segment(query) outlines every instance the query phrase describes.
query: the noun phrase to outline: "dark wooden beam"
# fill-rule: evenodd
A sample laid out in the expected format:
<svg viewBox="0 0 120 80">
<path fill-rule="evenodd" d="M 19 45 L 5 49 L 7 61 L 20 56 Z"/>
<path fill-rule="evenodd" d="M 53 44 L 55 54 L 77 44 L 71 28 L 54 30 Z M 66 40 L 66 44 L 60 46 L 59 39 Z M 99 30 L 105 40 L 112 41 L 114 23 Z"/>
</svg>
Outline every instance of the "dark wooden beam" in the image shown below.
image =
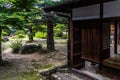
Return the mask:
<svg viewBox="0 0 120 80">
<path fill-rule="evenodd" d="M 101 71 L 101 66 L 102 58 L 103 46 L 103 0 L 99 0 L 100 2 L 100 20 L 99 24 L 100 32 L 99 31 L 100 35 L 100 46 L 99 53 L 100 51 L 99 55 L 100 53 L 99 57 L 100 59 L 99 68 Z"/>
<path fill-rule="evenodd" d="M 117 35 L 118 31 L 117 30 L 118 26 L 118 22 L 116 20 L 115 25 L 115 32 L 114 37 L 115 35 L 114 40 L 114 53 L 117 54 L 117 44 L 118 40 L 117 39 Z"/>
</svg>

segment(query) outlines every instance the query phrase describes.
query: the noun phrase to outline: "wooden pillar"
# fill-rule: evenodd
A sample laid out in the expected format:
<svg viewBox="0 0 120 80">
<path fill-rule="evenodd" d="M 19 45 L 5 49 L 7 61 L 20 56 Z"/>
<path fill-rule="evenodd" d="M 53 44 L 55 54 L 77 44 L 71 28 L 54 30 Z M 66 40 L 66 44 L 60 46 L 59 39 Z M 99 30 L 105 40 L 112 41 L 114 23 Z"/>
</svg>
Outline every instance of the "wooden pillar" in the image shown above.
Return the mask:
<svg viewBox="0 0 120 80">
<path fill-rule="evenodd" d="M 71 24 L 70 26 L 71 17 L 68 17 L 68 22 L 69 20 L 68 25 L 68 35 L 67 48 L 67 65 L 69 69 L 71 65 L 70 66 L 71 63 L 71 59 L 70 61 L 71 54 L 70 56 L 71 52 L 70 49 L 71 51 L 70 43 L 71 39 L 70 38 L 70 28 Z"/>
<path fill-rule="evenodd" d="M 100 0 L 100 20 L 99 24 L 100 32 L 100 50 L 99 48 L 100 52 L 99 50 L 100 54 L 99 57 L 100 59 L 99 68 L 101 71 L 101 64 L 102 58 L 101 60 L 102 56 L 103 46 L 103 0 Z"/>
<path fill-rule="evenodd" d="M 117 37 L 118 29 L 117 31 L 118 27 L 118 22 L 115 22 L 115 27 L 114 40 L 114 53 L 117 54 L 117 41 L 118 43 Z"/>
<path fill-rule="evenodd" d="M 0 65 L 2 65 L 2 51 L 1 44 L 2 40 L 1 42 L 1 37 L 2 29 L 0 25 Z"/>
<path fill-rule="evenodd" d="M 73 28 L 72 17 L 72 13 L 71 13 L 70 26 L 70 67 L 73 68 L 73 46 L 74 48 L 73 43 Z"/>
</svg>

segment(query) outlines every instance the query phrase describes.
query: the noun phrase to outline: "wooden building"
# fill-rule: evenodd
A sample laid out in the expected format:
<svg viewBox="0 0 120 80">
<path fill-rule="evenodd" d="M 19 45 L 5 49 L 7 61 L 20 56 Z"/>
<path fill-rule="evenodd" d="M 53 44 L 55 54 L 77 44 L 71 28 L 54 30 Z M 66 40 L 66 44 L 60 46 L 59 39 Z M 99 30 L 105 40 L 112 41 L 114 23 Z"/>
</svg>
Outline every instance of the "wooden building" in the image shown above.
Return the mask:
<svg viewBox="0 0 120 80">
<path fill-rule="evenodd" d="M 117 51 L 117 28 L 120 21 L 120 0 L 71 0 L 71 1 L 58 5 L 45 8 L 43 9 L 47 12 L 53 11 L 59 13 L 69 13 L 71 14 L 70 18 L 69 29 L 68 54 L 68 66 L 71 70 L 71 68 L 79 69 L 84 67 L 85 65 L 85 61 L 90 61 L 99 64 L 99 66 L 100 70 L 102 66 L 105 66 L 110 67 L 114 69 L 117 69 L 119 76 L 120 74 L 120 60 L 117 61 L 119 61 L 117 67 L 113 64 L 111 65 L 106 65 L 106 64 L 105 60 L 110 58 L 110 29 L 111 23 L 114 23 L 115 29 L 114 28 L 115 34 L 114 33 L 115 41 L 115 48 L 114 52 L 116 55 Z M 107 64 L 109 64 L 108 62 Z"/>
</svg>

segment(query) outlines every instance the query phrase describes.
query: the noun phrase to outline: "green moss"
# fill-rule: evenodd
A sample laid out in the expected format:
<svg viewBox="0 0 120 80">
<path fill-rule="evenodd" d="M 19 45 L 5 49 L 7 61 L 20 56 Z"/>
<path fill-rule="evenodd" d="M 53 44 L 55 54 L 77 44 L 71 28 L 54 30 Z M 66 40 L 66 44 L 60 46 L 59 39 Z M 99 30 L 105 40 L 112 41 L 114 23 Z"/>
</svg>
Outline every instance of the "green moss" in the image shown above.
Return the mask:
<svg viewBox="0 0 120 80">
<path fill-rule="evenodd" d="M 41 76 L 36 74 L 38 73 L 34 71 L 29 71 L 31 72 L 27 72 L 16 75 L 8 75 L 2 78 L 0 78 L 0 80 L 43 80 Z"/>
<path fill-rule="evenodd" d="M 34 71 L 29 71 L 31 72 L 27 72 L 23 73 L 21 77 L 23 78 L 20 80 L 24 80 L 22 79 L 27 80 L 43 80 L 41 76 L 36 74 L 38 73 Z"/>
<path fill-rule="evenodd" d="M 31 65 L 35 67 L 35 69 L 48 69 L 53 67 L 53 65 L 51 64 L 43 65 L 35 63 Z"/>
</svg>

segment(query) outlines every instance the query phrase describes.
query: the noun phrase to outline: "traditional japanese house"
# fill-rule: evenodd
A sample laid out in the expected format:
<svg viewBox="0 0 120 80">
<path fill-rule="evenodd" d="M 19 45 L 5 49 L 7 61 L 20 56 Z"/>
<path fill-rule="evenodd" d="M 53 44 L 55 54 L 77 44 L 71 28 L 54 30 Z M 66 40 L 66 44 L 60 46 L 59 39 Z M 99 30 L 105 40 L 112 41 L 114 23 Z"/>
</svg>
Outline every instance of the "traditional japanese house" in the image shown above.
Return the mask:
<svg viewBox="0 0 120 80">
<path fill-rule="evenodd" d="M 48 7 L 43 9 L 47 12 L 53 11 L 59 13 L 70 13 L 69 32 L 68 51 L 68 66 L 71 70 L 73 68 L 78 69 L 83 68 L 85 65 L 85 61 L 88 61 L 93 62 L 99 64 L 99 69 L 105 69 L 105 68 L 109 70 L 114 69 L 114 71 L 116 70 L 117 75 L 120 75 L 120 57 L 117 53 L 117 35 L 119 30 L 118 30 L 120 19 L 120 0 L 72 0 L 65 3 L 54 6 Z M 110 38 L 111 30 L 111 25 L 114 25 L 114 53 L 111 53 L 110 46 Z M 116 60 L 113 56 L 116 54 L 117 55 L 116 58 Z"/>
</svg>

